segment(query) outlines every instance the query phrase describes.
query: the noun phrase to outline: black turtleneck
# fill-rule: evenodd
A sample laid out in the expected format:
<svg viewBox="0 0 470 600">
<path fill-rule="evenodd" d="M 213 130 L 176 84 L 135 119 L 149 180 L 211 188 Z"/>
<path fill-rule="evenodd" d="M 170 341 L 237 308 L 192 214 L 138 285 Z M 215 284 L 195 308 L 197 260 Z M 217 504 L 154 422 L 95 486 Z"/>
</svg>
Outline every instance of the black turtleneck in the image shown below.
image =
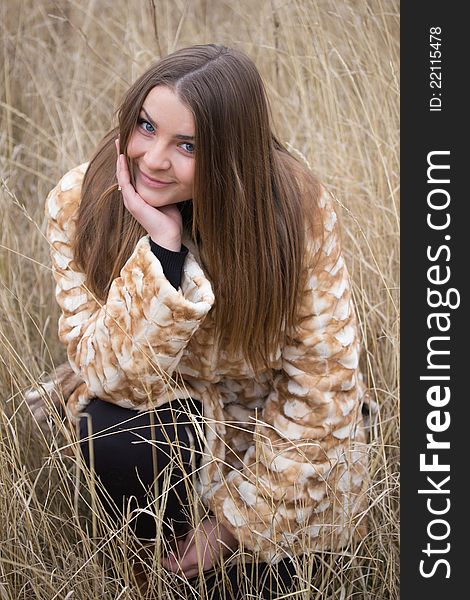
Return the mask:
<svg viewBox="0 0 470 600">
<path fill-rule="evenodd" d="M 179 288 L 181 281 L 183 265 L 189 250 L 186 246 L 182 245 L 179 252 L 172 251 L 157 244 L 152 240 L 150 238 L 150 246 L 153 253 L 159 260 L 162 266 L 164 274 L 173 286 L 177 289 Z"/>
</svg>

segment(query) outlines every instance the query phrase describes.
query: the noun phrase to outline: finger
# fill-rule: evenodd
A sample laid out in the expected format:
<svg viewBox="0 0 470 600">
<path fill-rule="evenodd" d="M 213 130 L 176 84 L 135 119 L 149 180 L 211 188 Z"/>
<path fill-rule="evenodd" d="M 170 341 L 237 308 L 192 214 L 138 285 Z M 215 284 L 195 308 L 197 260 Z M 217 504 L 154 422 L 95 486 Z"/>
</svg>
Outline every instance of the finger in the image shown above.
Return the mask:
<svg viewBox="0 0 470 600">
<path fill-rule="evenodd" d="M 198 568 L 194 568 L 194 569 L 189 570 L 184 573 L 187 579 L 190 579 L 197 576 L 199 574 L 199 570 Z"/>
<path fill-rule="evenodd" d="M 161 559 L 162 563 L 165 562 L 179 565 L 181 558 L 179 548 L 168 548 L 167 552 L 161 556 Z"/>
<path fill-rule="evenodd" d="M 197 556 L 200 554 L 194 544 L 190 548 L 188 548 L 186 554 L 184 555 L 179 563 L 181 569 L 186 575 L 189 571 L 194 570 L 198 571 L 199 566 L 199 562 L 198 558 L 200 558 L 201 564 L 204 564 L 204 553 L 201 554 L 201 556 Z"/>
<path fill-rule="evenodd" d="M 188 549 L 194 542 L 195 534 L 194 530 L 189 531 L 186 536 L 183 540 L 179 541 L 178 545 L 180 552 L 181 555 L 184 556 Z"/>
<path fill-rule="evenodd" d="M 128 186 L 130 185 L 130 176 L 128 167 L 126 159 L 124 154 L 120 154 L 118 158 L 118 168 L 117 173 L 118 177 L 118 181 L 121 187 Z M 134 190 L 133 186 L 130 187 Z"/>
<path fill-rule="evenodd" d="M 180 569 L 184 572 L 186 573 L 188 570 L 193 569 L 196 565 L 197 567 L 197 561 L 194 561 L 194 557 L 191 556 L 187 554 L 187 555 L 182 558 L 179 564 Z"/>
<path fill-rule="evenodd" d="M 139 204 L 143 202 L 141 198 L 138 195 L 130 180 L 130 175 L 125 156 L 121 153 L 118 158 L 117 167 L 117 180 L 118 184 L 121 189 L 126 208 L 130 209 L 130 205 L 135 207 L 130 211 L 132 212 L 135 210 Z"/>
<path fill-rule="evenodd" d="M 186 537 L 182 539 L 177 539 L 177 547 L 180 554 L 185 547 L 186 547 L 187 543 L 186 544 L 187 537 Z"/>
<path fill-rule="evenodd" d="M 161 565 L 168 570 L 172 571 L 173 572 L 177 572 L 181 570 L 180 564 L 177 558 L 173 555 L 169 555 L 168 557 L 161 557 Z"/>
<path fill-rule="evenodd" d="M 117 152 L 116 165 L 116 178 L 119 186 L 120 167 L 120 164 L 119 149 L 116 142 L 118 141 L 116 139 L 115 144 Z"/>
</svg>

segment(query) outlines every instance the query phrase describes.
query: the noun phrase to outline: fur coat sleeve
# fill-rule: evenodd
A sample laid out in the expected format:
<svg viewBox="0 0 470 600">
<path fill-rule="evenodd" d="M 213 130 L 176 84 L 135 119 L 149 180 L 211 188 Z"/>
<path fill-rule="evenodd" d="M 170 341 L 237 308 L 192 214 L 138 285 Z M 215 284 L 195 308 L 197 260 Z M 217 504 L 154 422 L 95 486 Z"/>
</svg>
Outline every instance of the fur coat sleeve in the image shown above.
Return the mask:
<svg viewBox="0 0 470 600">
<path fill-rule="evenodd" d="M 143 237 L 111 286 L 105 303 L 100 303 L 86 287 L 84 274 L 73 261 L 73 243 L 80 199 L 81 187 L 86 165 L 82 165 L 67 173 L 50 193 L 46 201 L 47 235 L 50 243 L 53 272 L 57 284 L 56 297 L 62 312 L 59 322 L 59 338 L 66 345 L 69 362 L 76 373 L 80 374 L 84 382 L 73 394 L 68 403 L 69 415 L 76 416 L 93 396 L 112 401 L 124 407 L 145 409 L 150 400 L 153 407 L 172 399 L 173 384 L 171 377 L 187 344 L 211 308 L 214 300 L 211 285 L 192 255 L 186 258 L 181 287 L 177 291 L 165 277 L 160 263 L 151 251 L 148 236 Z"/>
</svg>

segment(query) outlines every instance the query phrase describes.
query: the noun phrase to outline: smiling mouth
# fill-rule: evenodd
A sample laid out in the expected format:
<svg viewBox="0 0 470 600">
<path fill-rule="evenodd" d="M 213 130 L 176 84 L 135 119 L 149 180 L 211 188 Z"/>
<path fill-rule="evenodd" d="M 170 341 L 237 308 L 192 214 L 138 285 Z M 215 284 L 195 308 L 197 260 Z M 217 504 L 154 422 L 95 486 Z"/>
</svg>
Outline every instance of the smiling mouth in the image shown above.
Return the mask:
<svg viewBox="0 0 470 600">
<path fill-rule="evenodd" d="M 172 181 L 163 181 L 154 179 L 150 177 L 140 170 L 139 169 L 139 173 L 142 179 L 145 184 L 151 187 L 159 188 L 161 187 L 165 187 L 173 183 Z"/>
</svg>

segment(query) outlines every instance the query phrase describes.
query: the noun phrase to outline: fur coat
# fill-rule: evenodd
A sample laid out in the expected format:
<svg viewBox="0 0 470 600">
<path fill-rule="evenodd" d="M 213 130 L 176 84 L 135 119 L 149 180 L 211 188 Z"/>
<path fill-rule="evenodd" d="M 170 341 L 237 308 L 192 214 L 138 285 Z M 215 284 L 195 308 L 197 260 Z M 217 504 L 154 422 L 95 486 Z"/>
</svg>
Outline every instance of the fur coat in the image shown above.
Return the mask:
<svg viewBox="0 0 470 600">
<path fill-rule="evenodd" d="M 234 357 L 214 350 L 211 311 L 214 299 L 211 283 L 198 262 L 196 247 L 185 237 L 182 241 L 190 250 L 184 265 L 180 289 L 175 289 L 164 276 L 161 264 L 150 249 L 148 236 L 142 237 L 110 289 L 106 302 L 101 305 L 86 288 L 84 275 L 75 264 L 72 249 L 85 164 L 69 171 L 49 194 L 46 204 L 47 234 L 50 245 L 57 300 L 62 312 L 59 322 L 59 339 L 66 345 L 69 363 L 81 381 L 68 399 L 68 414 L 76 419 L 93 396 L 140 412 L 189 395 L 202 401 L 205 424 L 204 438 L 205 448 L 198 483 L 201 500 L 250 552 L 258 552 L 261 560 L 271 562 L 309 550 L 338 550 L 364 535 L 367 480 L 367 447 L 361 410 L 366 394 L 358 366 L 360 346 L 348 272 L 341 254 L 337 220 L 331 197 L 324 189 L 320 199 L 325 231 L 319 262 L 310 261 L 308 276 L 300 307 L 300 331 L 279 349 L 269 371 L 254 375 L 242 356 Z M 319 248 L 310 240 L 308 248 L 313 258 Z"/>
</svg>

